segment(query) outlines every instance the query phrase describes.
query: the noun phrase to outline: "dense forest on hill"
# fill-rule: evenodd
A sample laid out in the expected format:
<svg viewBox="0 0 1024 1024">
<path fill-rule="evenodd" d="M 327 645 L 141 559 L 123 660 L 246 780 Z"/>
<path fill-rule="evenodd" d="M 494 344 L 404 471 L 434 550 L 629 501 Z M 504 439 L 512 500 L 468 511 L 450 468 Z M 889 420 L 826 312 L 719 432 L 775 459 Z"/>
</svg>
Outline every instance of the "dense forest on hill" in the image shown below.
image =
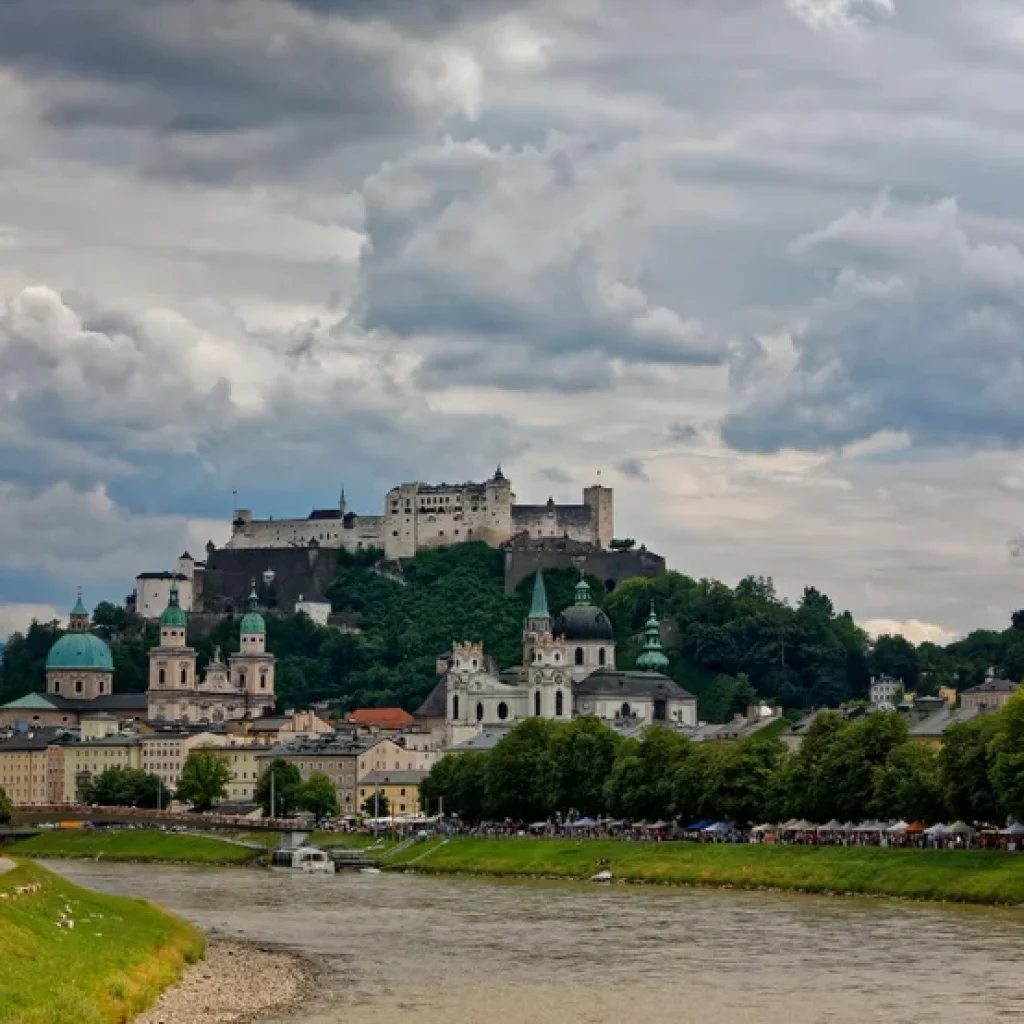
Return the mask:
<svg viewBox="0 0 1024 1024">
<path fill-rule="evenodd" d="M 809 586 L 795 604 L 778 596 L 770 579 L 749 576 L 732 588 L 718 581 L 670 573 L 656 579 L 632 579 L 605 595 L 598 580 L 591 579 L 592 592 L 616 625 L 619 667 L 631 667 L 639 650 L 637 637 L 653 599 L 667 626 L 671 675 L 699 698 L 700 715 L 719 722 L 758 698 L 795 710 L 865 699 L 871 674 L 887 673 L 903 680 L 908 689 L 933 693 L 941 684 L 962 688 L 980 682 L 988 665 L 1010 678 L 1024 679 L 1024 615 L 1017 613 L 1006 631 L 978 631 L 944 648 L 927 642 L 916 647 L 901 637 L 880 637 L 872 644 L 847 611 L 837 613 L 827 595 Z M 340 554 L 336 578 L 327 592 L 335 610 L 358 622 L 361 633 L 318 627 L 305 616 L 268 616 L 268 646 L 278 657 L 277 688 L 282 706 L 305 706 L 323 699 L 338 707 L 401 705 L 413 710 L 436 683 L 436 658 L 456 640 L 480 639 L 502 668 L 518 663 L 521 656 L 521 632 L 533 581 L 527 578 L 511 597 L 503 593 L 503 553 L 480 543 L 422 552 L 404 564 L 402 582 L 375 567 L 375 553 Z M 96 631 L 112 643 L 118 692 L 136 692 L 146 689 L 148 649 L 157 642 L 157 630 L 112 604 L 100 604 L 93 614 Z M 43 687 L 45 654 L 61 632 L 54 623 L 38 623 L 9 639 L 0 662 L 0 703 Z M 201 668 L 218 645 L 226 655 L 238 647 L 237 622 L 229 618 L 197 646 Z M 552 614 L 571 603 L 576 577 L 572 571 L 545 572 Z"/>
</svg>

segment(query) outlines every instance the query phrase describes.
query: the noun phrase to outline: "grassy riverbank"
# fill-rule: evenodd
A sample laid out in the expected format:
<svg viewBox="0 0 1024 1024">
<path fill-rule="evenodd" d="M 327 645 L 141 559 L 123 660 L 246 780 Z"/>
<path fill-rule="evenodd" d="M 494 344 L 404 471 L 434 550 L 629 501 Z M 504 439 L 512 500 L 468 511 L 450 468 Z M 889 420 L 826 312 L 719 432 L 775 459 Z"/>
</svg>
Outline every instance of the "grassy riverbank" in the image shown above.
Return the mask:
<svg viewBox="0 0 1024 1024">
<path fill-rule="evenodd" d="M 203 864 L 233 864 L 249 862 L 260 856 L 262 851 L 211 837 L 151 830 L 125 830 L 67 831 L 55 830 L 41 833 L 7 847 L 3 852 L 18 856 L 45 858 L 99 858 L 113 860 L 168 862 Z"/>
<path fill-rule="evenodd" d="M 99 894 L 80 888 L 34 864 L 23 864 L 0 877 L 0 1022 L 7 1024 L 112 1024 L 126 1020 L 153 1002 L 162 990 L 176 980 L 185 964 L 201 959 L 204 947 L 203 935 L 184 922 L 143 901 Z M 74 921 L 74 928 L 57 927 L 62 915 Z M 38 885 L 38 891 L 16 893 L 16 888 Z"/>
<path fill-rule="evenodd" d="M 436 873 L 587 878 L 602 870 L 612 870 L 615 880 L 654 883 L 781 889 L 817 893 L 849 893 L 977 903 L 1024 904 L 1024 855 L 989 851 L 949 851 L 861 848 L 671 843 L 631 843 L 613 840 L 499 839 L 458 838 L 446 843 L 417 844 L 396 856 L 389 866 L 411 865 L 412 869 Z"/>
</svg>

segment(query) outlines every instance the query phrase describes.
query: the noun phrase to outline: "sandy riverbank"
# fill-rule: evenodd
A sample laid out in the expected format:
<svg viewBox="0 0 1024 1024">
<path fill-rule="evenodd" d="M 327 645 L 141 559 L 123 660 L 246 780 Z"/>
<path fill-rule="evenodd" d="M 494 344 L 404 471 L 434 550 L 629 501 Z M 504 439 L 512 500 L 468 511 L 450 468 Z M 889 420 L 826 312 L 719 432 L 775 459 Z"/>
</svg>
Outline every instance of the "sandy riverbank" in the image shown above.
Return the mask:
<svg viewBox="0 0 1024 1024">
<path fill-rule="evenodd" d="M 205 960 L 186 969 L 178 983 L 164 992 L 152 1008 L 135 1019 L 135 1024 L 247 1024 L 273 1012 L 279 1012 L 299 1005 L 312 994 L 316 974 L 308 961 L 295 954 L 234 942 L 212 940 L 208 942 Z"/>
</svg>

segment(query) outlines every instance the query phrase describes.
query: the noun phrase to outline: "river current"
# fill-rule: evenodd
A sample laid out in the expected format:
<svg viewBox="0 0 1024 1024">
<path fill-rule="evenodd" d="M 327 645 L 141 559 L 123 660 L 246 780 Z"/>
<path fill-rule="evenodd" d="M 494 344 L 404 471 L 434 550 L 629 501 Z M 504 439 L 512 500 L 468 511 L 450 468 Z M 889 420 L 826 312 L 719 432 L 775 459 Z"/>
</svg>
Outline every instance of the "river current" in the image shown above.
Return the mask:
<svg viewBox="0 0 1024 1024">
<path fill-rule="evenodd" d="M 1024 1022 L 1024 916 L 1020 912 L 764 893 L 342 873 L 334 877 L 250 870 L 160 867 L 61 861 L 47 866 L 93 889 L 146 897 L 183 915 L 215 936 L 272 942 L 312 955 L 322 964 L 322 990 L 306 1008 L 273 1021 L 277 1024 L 450 1024 L 619 1024 L 640 1021 L 818 1024 L 822 1022 Z"/>
</svg>

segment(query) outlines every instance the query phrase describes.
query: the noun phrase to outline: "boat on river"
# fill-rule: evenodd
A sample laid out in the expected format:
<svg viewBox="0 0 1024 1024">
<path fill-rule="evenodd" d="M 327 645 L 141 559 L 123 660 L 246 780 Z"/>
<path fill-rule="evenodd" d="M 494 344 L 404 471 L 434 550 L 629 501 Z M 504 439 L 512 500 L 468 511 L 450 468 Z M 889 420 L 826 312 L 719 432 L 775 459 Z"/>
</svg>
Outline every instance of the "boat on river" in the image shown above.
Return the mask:
<svg viewBox="0 0 1024 1024">
<path fill-rule="evenodd" d="M 325 851 L 315 846 L 303 845 L 288 849 L 282 849 L 275 852 L 273 859 L 274 866 L 301 870 L 307 873 L 315 873 L 334 874 L 336 869 L 334 861 Z"/>
</svg>

